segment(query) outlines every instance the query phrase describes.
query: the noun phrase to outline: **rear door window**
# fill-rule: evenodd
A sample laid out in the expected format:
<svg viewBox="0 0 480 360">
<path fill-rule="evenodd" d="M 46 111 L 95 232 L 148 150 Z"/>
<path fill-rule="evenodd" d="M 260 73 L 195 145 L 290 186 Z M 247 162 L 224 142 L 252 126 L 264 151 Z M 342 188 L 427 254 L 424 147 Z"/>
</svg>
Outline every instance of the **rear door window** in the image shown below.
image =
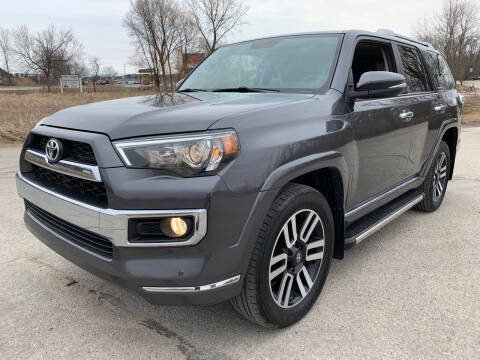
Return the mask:
<svg viewBox="0 0 480 360">
<path fill-rule="evenodd" d="M 447 63 L 443 56 L 439 55 L 436 57 L 438 58 L 439 70 L 439 80 L 440 86 L 446 89 L 451 89 L 455 88 L 455 82 Z"/>
<path fill-rule="evenodd" d="M 398 47 L 400 54 L 404 72 L 406 78 L 407 86 L 408 93 L 415 93 L 428 91 L 430 90 L 426 73 L 419 54 L 417 50 L 411 47 L 398 44 Z"/>
</svg>

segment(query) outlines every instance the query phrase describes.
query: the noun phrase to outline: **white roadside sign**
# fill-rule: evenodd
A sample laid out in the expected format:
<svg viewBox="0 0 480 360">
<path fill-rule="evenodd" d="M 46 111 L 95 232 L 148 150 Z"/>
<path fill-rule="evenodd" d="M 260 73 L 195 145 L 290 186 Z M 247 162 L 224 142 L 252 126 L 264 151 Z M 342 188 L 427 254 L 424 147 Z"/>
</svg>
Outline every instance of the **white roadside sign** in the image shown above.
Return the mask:
<svg viewBox="0 0 480 360">
<path fill-rule="evenodd" d="M 62 75 L 60 81 L 61 92 L 63 93 L 63 89 L 80 89 L 80 92 L 83 92 L 82 83 L 81 78 L 77 75 Z"/>
<path fill-rule="evenodd" d="M 78 75 L 62 75 L 62 83 L 64 88 L 78 88 L 80 87 L 79 83 L 79 79 Z"/>
</svg>

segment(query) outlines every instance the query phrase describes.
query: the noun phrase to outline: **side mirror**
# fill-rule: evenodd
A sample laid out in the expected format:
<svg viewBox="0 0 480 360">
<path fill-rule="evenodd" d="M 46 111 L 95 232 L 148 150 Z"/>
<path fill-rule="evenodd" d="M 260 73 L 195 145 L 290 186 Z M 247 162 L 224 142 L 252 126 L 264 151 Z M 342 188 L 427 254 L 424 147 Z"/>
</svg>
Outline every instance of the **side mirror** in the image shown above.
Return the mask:
<svg viewBox="0 0 480 360">
<path fill-rule="evenodd" d="M 362 74 L 357 84 L 357 90 L 352 92 L 350 96 L 352 98 L 374 98 L 391 97 L 396 96 L 406 89 L 406 80 L 403 75 L 396 73 L 384 71 L 370 71 Z"/>
<path fill-rule="evenodd" d="M 176 90 L 182 85 L 185 80 L 185 78 L 184 78 L 180 80 L 176 83 L 176 88 L 175 88 Z"/>
</svg>

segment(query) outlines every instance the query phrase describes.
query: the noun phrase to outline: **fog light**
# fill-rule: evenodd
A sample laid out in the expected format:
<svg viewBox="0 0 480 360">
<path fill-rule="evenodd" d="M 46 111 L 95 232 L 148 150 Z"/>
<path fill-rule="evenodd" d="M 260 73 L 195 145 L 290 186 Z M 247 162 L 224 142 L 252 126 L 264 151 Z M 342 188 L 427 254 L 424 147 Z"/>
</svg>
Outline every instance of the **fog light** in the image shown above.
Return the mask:
<svg viewBox="0 0 480 360">
<path fill-rule="evenodd" d="M 166 235 L 173 238 L 185 236 L 188 231 L 188 227 L 187 223 L 183 218 L 179 217 L 174 217 L 172 218 L 167 218 L 163 220 L 162 219 L 161 226 L 162 232 Z"/>
</svg>

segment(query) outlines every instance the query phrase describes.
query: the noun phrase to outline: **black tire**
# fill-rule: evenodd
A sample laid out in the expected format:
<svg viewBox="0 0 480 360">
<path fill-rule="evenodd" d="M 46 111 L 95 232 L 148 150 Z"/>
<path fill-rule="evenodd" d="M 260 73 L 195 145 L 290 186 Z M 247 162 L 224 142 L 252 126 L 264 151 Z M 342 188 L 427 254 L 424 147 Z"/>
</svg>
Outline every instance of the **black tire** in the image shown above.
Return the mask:
<svg viewBox="0 0 480 360">
<path fill-rule="evenodd" d="M 439 208 L 444 198 L 447 188 L 449 177 L 451 164 L 450 155 L 450 150 L 448 145 L 446 142 L 442 141 L 432 162 L 431 167 L 421 187 L 424 194 L 424 199 L 416 205 L 416 209 L 425 212 L 433 212 Z M 446 162 L 445 169 L 439 173 L 439 170 L 443 170 L 443 166 L 439 169 L 438 167 L 439 161 L 444 158 Z M 438 184 L 439 180 L 442 188 L 440 195 L 438 193 Z"/>
<path fill-rule="evenodd" d="M 262 326 L 269 328 L 280 328 L 288 326 L 300 320 L 312 307 L 320 293 L 327 277 L 333 253 L 334 241 L 334 224 L 332 214 L 328 202 L 322 194 L 309 186 L 297 184 L 289 184 L 278 195 L 266 217 L 262 226 L 252 253 L 241 294 L 231 300 L 233 307 L 246 318 Z M 308 292 L 298 300 L 292 300 L 296 293 L 295 287 L 300 291 L 296 276 L 304 275 L 291 275 L 291 290 L 285 296 L 287 307 L 290 302 L 299 301 L 300 302 L 287 308 L 279 306 L 281 290 L 279 290 L 276 300 L 269 277 L 271 270 L 271 260 L 277 245 L 284 245 L 280 240 L 280 233 L 284 226 L 296 214 L 301 217 L 304 213 L 309 215 L 308 210 L 315 219 L 321 218 L 314 226 L 312 221 L 309 225 L 308 215 L 300 227 L 315 228 L 309 237 L 314 242 L 321 238 L 317 231 L 320 223 L 324 241 L 323 250 L 323 258 L 319 260 L 307 260 L 310 249 L 305 252 L 303 263 L 297 263 L 296 267 L 285 260 L 285 264 L 292 266 L 282 274 L 282 282 L 287 272 L 295 273 L 293 269 L 310 266 L 315 262 L 315 277 L 311 286 L 304 287 Z M 298 244 L 299 249 L 312 241 L 308 240 Z M 302 229 L 296 233 L 301 234 Z"/>
</svg>

